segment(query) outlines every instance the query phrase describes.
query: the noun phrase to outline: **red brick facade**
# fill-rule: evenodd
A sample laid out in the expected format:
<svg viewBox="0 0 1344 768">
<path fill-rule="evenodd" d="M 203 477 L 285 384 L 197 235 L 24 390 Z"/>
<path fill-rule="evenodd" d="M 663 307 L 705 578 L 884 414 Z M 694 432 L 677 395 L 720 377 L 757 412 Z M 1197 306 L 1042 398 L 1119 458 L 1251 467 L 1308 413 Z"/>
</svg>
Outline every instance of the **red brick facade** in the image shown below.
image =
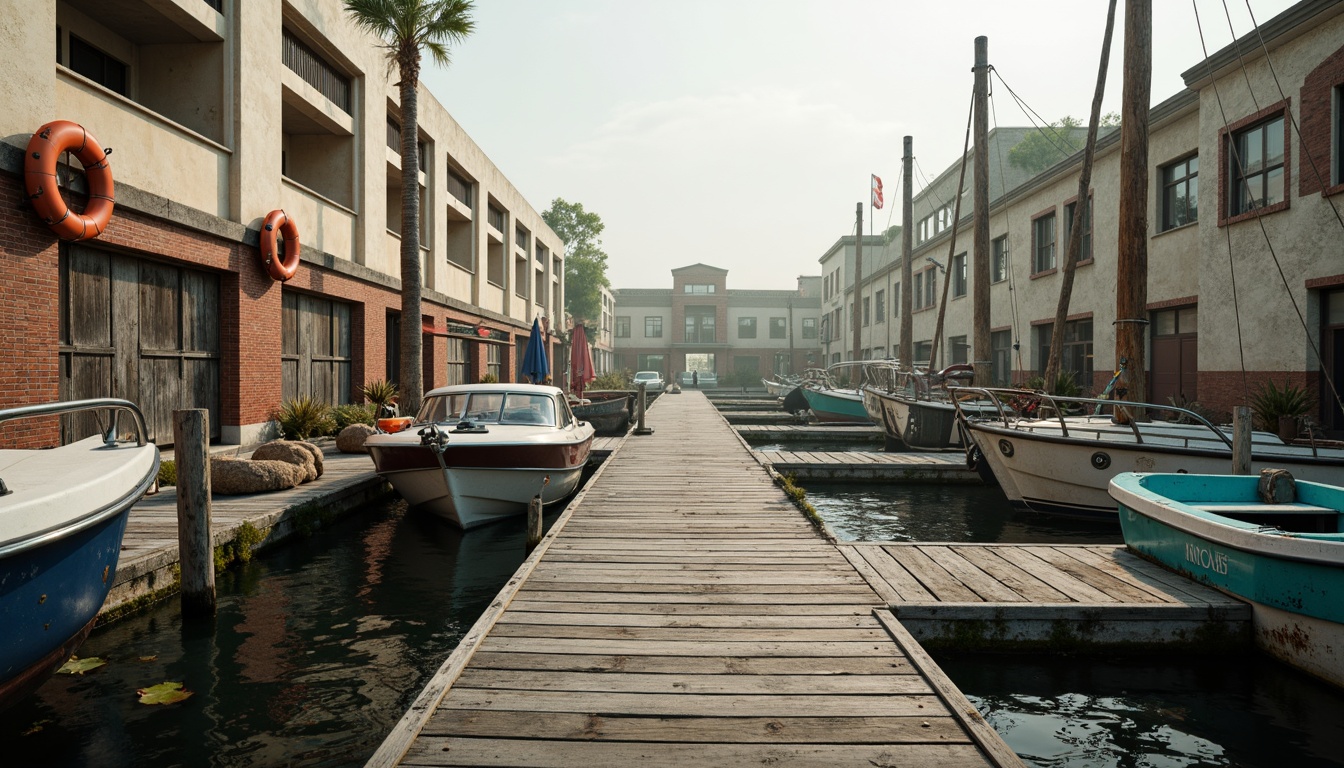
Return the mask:
<svg viewBox="0 0 1344 768">
<path fill-rule="evenodd" d="M 1344 191 L 1344 183 L 1331 184 L 1331 165 L 1333 154 L 1331 149 L 1333 96 L 1335 88 L 1344 85 L 1344 47 L 1341 47 L 1307 75 L 1300 92 L 1301 140 L 1299 167 L 1299 195 L 1304 196 L 1323 191 L 1328 195 Z"/>
</svg>

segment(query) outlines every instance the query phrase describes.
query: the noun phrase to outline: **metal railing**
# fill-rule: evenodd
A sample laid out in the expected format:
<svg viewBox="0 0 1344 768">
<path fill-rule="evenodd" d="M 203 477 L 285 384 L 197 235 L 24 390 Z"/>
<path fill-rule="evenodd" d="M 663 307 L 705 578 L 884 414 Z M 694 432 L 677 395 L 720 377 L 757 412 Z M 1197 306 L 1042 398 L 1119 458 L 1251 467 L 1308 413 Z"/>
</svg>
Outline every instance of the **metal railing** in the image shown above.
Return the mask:
<svg viewBox="0 0 1344 768">
<path fill-rule="evenodd" d="M 147 444 L 147 429 L 144 417 L 138 406 L 127 400 L 111 398 L 101 398 L 50 403 L 0 410 L 0 423 L 16 419 L 65 414 L 90 410 L 102 410 L 106 409 L 111 411 L 111 421 L 103 430 L 103 442 L 111 447 L 119 442 L 120 426 L 119 416 L 122 411 L 130 412 L 135 426 L 137 447 Z"/>
<path fill-rule="evenodd" d="M 282 59 L 284 65 L 293 71 L 343 111 L 350 114 L 351 81 L 287 29 L 283 30 Z"/>
</svg>

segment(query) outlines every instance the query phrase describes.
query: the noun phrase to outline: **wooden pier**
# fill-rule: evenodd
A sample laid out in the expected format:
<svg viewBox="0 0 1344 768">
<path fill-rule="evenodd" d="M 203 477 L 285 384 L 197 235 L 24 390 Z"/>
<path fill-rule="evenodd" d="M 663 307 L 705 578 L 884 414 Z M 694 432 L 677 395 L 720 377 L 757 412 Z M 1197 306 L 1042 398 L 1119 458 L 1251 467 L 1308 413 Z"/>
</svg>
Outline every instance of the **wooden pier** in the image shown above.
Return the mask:
<svg viewBox="0 0 1344 768">
<path fill-rule="evenodd" d="M 783 475 L 792 475 L 798 482 L 815 481 L 846 481 L 926 483 L 960 483 L 983 484 L 978 473 L 966 467 L 964 454 L 957 452 L 932 453 L 856 451 L 758 451 L 758 455 L 776 471 Z"/>
<path fill-rule="evenodd" d="M 777 425 L 763 424 L 761 425 L 742 425 L 733 427 L 744 438 L 750 440 L 768 440 L 778 442 L 803 441 L 847 441 L 883 443 L 885 437 L 883 429 L 877 426 L 856 424 L 851 426 L 827 425 L 829 426 L 797 424 Z"/>
<path fill-rule="evenodd" d="M 845 556 L 803 517 L 702 395 L 691 391 L 661 400 L 648 414 L 654 435 L 627 437 L 441 668 L 368 764 L 574 766 L 647 764 L 725 765 L 766 762 L 777 765 L 1019 765 L 1019 760 L 893 618 L 883 599 Z"/>
</svg>

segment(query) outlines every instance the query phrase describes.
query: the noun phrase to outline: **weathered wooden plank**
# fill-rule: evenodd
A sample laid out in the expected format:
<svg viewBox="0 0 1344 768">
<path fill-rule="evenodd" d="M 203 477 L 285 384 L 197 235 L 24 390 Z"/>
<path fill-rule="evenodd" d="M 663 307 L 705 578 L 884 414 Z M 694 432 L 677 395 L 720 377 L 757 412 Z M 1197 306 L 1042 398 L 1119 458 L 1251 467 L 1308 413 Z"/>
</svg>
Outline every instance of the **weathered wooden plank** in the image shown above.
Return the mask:
<svg viewBox="0 0 1344 768">
<path fill-rule="evenodd" d="M 981 600 L 980 596 L 964 585 L 942 567 L 927 556 L 916 545 L 890 545 L 882 548 L 895 560 L 915 577 L 941 601 L 952 600 L 970 602 Z"/>
<path fill-rule="evenodd" d="M 817 657 L 708 655 L 704 656 L 657 656 L 507 652 L 481 650 L 472 657 L 472 668 L 495 669 L 672 674 L 795 675 L 805 676 L 906 674 L 911 668 L 904 656 L 839 656 Z"/>
<path fill-rule="evenodd" d="M 868 616 L 852 610 L 848 615 L 832 615 L 808 612 L 792 611 L 784 615 L 703 614 L 699 615 L 612 612 L 616 606 L 607 605 L 608 612 L 575 613 L 546 611 L 524 610 L 516 600 L 510 609 L 500 620 L 499 624 L 625 627 L 771 629 L 778 630 L 811 629 L 873 628 L 878 625 Z"/>
<path fill-rule="evenodd" d="M 441 701 L 440 708 L 530 712 L 565 712 L 673 716 L 749 716 L 785 717 L 803 713 L 828 716 L 910 716 L 923 714 L 946 715 L 948 711 L 937 696 L 931 694 L 871 695 L 740 694 L 646 693 L 494 690 L 455 687 Z"/>
<path fill-rule="evenodd" d="M 1026 571 L 1036 578 L 1062 593 L 1071 601 L 1080 602 L 1113 603 L 1118 602 L 1115 598 L 1061 571 L 1032 553 L 1028 547 L 995 547 L 995 553 Z"/>
<path fill-rule="evenodd" d="M 531 738 L 579 741 L 607 741 L 804 744 L 877 744 L 968 743 L 969 739 L 955 718 L 927 716 L 903 717 L 810 717 L 764 718 L 636 717 L 559 713 L 546 714 L 473 710 L 441 710 L 431 717 L 423 732 L 427 736 L 466 736 L 508 738 L 524 732 Z"/>
<path fill-rule="evenodd" d="M 918 674 L 840 675 L 824 677 L 794 675 L 684 674 L 558 672 L 478 669 L 469 667 L 456 681 L 454 690 L 473 688 L 491 691 L 544 691 L 586 693 L 626 693 L 716 695 L 863 695 L 874 696 L 928 694 L 933 692 L 931 686 Z"/>
<path fill-rule="evenodd" d="M 873 568 L 899 595 L 899 601 L 908 601 L 935 600 L 933 594 L 899 563 L 880 547 L 859 546 L 854 548 Z"/>
<path fill-rule="evenodd" d="M 857 641 L 885 640 L 886 634 L 878 627 L 832 628 L 796 628 L 786 633 L 771 628 L 713 627 L 664 627 L 534 624 L 500 622 L 492 630 L 491 637 L 588 639 L 603 640 L 637 640 L 652 641 L 655 646 L 663 641 L 738 642 L 767 642 L 786 638 L 788 642 Z"/>
<path fill-rule="evenodd" d="M 641 615 L 658 615 L 672 621 L 681 616 L 775 616 L 784 621 L 835 616 L 868 616 L 871 602 L 812 603 L 804 604 L 753 603 L 749 604 L 719 602 L 673 603 L 654 601 L 644 603 L 552 601 L 530 599 L 535 593 L 528 592 L 519 596 L 511 605 L 510 616 L 514 612 L 540 612 L 569 614 L 596 613 L 610 613 L 632 618 Z"/>
<path fill-rule="evenodd" d="M 882 642 L 864 641 L 847 642 L 843 641 L 796 642 L 785 640 L 755 641 L 664 641 L 573 639 L 565 638 L 503 637 L 492 633 L 482 644 L 482 649 L 499 652 L 653 655 L 662 656 L 696 656 L 719 655 L 754 657 L 787 656 L 797 657 L 808 656 L 895 656 L 899 654 L 894 647 Z"/>
<path fill-rule="evenodd" d="M 993 577 L 1005 587 L 1021 595 L 1029 602 L 1071 602 L 1068 596 L 1037 578 L 1025 570 L 997 554 L 998 548 L 975 545 L 951 547 L 960 555 Z"/>
<path fill-rule="evenodd" d="M 1117 602 L 1130 603 L 1154 602 L 1154 597 L 1149 593 L 1130 584 L 1123 580 L 1069 556 L 1062 551 L 1049 546 L 1029 547 L 1028 551 L 1075 578 L 1113 597 Z"/>
<path fill-rule="evenodd" d="M 946 546 L 920 546 L 919 550 L 947 571 L 986 602 L 1024 602 L 1025 598 L 1002 584 L 970 562 L 961 557 L 956 550 Z"/>
</svg>

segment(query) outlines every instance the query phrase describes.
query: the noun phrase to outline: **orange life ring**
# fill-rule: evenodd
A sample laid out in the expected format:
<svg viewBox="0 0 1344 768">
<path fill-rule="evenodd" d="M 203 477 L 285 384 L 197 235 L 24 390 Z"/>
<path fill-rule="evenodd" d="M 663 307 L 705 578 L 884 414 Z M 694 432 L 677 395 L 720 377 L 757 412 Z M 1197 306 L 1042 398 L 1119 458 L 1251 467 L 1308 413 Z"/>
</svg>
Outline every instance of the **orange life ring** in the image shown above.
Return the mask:
<svg viewBox="0 0 1344 768">
<path fill-rule="evenodd" d="M 284 282 L 293 277 L 300 263 L 300 242 L 295 221 L 282 210 L 273 210 L 265 217 L 260 235 L 261 253 L 266 271 L 273 279 Z M 277 233 L 281 236 L 285 245 L 285 251 L 283 261 L 279 258 L 278 252 Z"/>
<path fill-rule="evenodd" d="M 25 157 L 25 182 L 26 192 L 36 212 L 60 239 L 74 241 L 96 238 L 107 228 L 114 206 L 114 186 L 112 174 L 106 157 L 112 150 L 104 150 L 83 127 L 71 121 L 55 120 L 44 125 L 30 139 Z M 59 155 L 72 151 L 84 168 L 88 189 L 88 202 L 82 214 L 73 212 L 60 193 L 56 172 Z"/>
</svg>

